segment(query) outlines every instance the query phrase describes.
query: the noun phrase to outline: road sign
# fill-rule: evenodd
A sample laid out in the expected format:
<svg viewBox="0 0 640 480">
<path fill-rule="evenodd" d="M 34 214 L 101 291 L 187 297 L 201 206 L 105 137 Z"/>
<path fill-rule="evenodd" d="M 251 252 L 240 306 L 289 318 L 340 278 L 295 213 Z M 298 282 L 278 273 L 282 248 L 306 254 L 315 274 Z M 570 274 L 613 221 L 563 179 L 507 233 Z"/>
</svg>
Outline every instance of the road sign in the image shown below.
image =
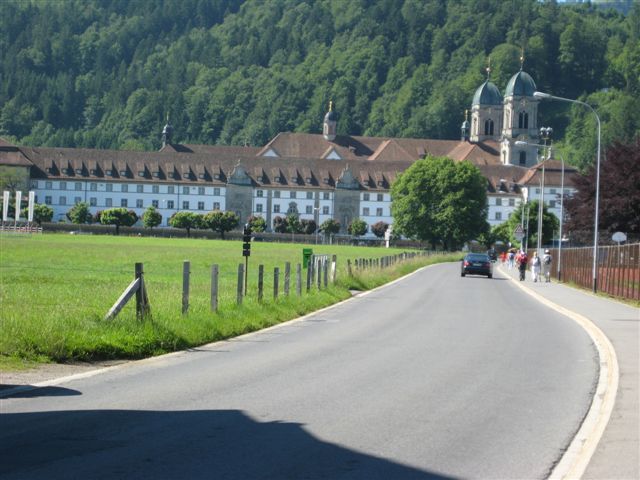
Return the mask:
<svg viewBox="0 0 640 480">
<path fill-rule="evenodd" d="M 625 242 L 627 240 L 627 236 L 622 232 L 615 232 L 612 237 L 612 240 L 619 243 L 621 242 Z"/>
<path fill-rule="evenodd" d="M 521 225 L 517 225 L 513 233 L 514 237 L 519 241 L 521 241 L 524 237 L 524 231 Z"/>
</svg>

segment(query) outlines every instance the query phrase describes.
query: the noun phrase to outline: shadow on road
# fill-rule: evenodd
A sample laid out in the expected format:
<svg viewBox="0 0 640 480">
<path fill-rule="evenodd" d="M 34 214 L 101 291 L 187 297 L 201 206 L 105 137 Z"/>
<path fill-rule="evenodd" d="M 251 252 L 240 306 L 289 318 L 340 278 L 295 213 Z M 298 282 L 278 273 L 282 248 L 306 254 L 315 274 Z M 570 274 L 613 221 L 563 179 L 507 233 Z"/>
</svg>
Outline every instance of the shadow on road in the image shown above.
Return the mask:
<svg viewBox="0 0 640 480">
<path fill-rule="evenodd" d="M 308 433 L 301 424 L 281 422 L 258 422 L 238 410 L 169 411 L 90 410 L 8 414 L 2 416 L 3 427 L 0 436 L 0 476 L 6 480 L 13 478 L 68 478 L 72 471 L 74 478 L 133 478 L 174 479 L 179 478 L 202 479 L 413 479 L 444 480 L 448 477 L 420 470 L 323 441 Z"/>
<path fill-rule="evenodd" d="M 0 387 L 0 398 L 32 398 L 46 396 L 72 396 L 81 395 L 81 392 L 71 389 L 53 386 L 39 387 L 35 387 L 31 385 L 16 385 L 2 384 Z"/>
</svg>

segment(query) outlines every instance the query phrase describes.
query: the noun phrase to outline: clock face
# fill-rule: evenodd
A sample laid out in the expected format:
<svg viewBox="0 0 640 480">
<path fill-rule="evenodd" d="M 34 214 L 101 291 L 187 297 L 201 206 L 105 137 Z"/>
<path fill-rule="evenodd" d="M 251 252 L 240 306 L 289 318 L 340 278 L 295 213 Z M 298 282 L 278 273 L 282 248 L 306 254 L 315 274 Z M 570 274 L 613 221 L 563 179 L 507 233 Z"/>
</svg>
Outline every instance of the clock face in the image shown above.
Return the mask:
<svg viewBox="0 0 640 480">
<path fill-rule="evenodd" d="M 525 107 L 527 103 L 525 99 L 523 99 L 520 101 L 520 105 L 523 107 Z"/>
</svg>

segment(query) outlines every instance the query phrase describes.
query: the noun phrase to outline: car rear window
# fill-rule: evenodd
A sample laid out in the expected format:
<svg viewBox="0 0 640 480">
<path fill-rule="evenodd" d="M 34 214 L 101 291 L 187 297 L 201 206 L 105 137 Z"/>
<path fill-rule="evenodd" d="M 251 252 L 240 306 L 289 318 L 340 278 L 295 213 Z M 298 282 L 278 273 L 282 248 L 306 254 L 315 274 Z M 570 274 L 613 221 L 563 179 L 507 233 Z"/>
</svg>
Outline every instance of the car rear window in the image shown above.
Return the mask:
<svg viewBox="0 0 640 480">
<path fill-rule="evenodd" d="M 467 255 L 467 260 L 472 261 L 489 261 L 489 257 L 487 255 L 483 254 L 475 254 L 471 255 Z"/>
</svg>

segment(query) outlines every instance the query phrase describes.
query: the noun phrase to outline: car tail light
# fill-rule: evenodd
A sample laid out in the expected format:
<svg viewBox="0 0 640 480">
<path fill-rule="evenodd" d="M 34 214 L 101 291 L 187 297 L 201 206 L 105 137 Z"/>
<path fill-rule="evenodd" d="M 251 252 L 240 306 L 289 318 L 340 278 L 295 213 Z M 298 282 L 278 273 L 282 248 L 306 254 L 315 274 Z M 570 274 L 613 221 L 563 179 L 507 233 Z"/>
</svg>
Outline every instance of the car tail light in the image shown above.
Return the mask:
<svg viewBox="0 0 640 480">
<path fill-rule="evenodd" d="M 464 262 L 464 266 L 468 266 L 472 264 L 469 262 L 469 261 L 465 260 Z"/>
</svg>

